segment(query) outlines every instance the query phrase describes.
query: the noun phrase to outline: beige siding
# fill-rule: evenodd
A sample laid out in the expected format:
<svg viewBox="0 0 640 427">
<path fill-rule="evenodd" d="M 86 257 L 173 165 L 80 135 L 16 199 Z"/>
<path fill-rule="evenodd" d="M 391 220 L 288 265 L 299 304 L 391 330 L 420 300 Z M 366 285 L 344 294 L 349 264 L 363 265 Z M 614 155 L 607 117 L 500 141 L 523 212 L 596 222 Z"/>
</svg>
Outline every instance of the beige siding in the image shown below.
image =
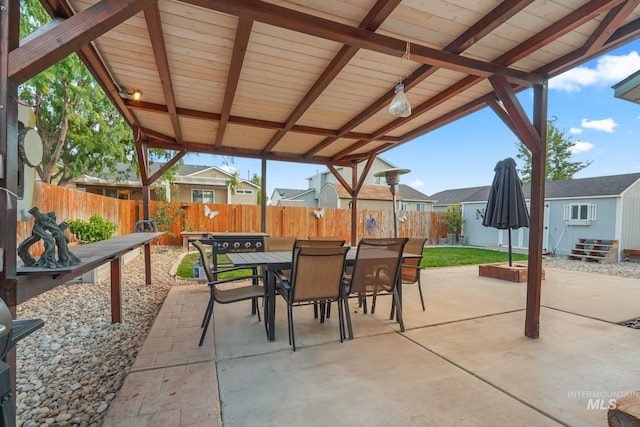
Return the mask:
<svg viewBox="0 0 640 427">
<path fill-rule="evenodd" d="M 222 188 L 217 187 L 217 188 L 205 185 L 187 184 L 180 184 L 177 190 L 172 191 L 172 201 L 177 202 L 185 202 L 189 203 L 193 201 L 191 195 L 193 189 L 204 190 L 214 190 L 214 203 L 219 204 L 227 204 L 227 191 L 226 187 Z"/>
<path fill-rule="evenodd" d="M 630 248 L 640 248 L 640 182 L 637 182 L 624 192 L 622 199 L 622 213 L 621 234 L 620 245 L 621 249 Z"/>
</svg>

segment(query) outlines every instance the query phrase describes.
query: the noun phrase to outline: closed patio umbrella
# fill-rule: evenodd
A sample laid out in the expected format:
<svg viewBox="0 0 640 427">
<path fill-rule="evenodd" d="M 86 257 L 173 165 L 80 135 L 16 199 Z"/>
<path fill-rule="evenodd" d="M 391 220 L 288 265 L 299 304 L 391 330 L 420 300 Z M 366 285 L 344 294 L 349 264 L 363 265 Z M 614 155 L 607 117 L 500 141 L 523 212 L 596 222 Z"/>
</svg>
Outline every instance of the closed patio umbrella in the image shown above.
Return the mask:
<svg viewBox="0 0 640 427">
<path fill-rule="evenodd" d="M 512 251 L 511 230 L 529 226 L 529 215 L 522 189 L 521 181 L 518 176 L 516 170 L 516 162 L 511 158 L 507 158 L 497 163 L 494 169 L 495 174 L 488 199 L 483 220 L 483 226 L 508 230 L 509 248 L 509 266 L 512 266 Z"/>
</svg>

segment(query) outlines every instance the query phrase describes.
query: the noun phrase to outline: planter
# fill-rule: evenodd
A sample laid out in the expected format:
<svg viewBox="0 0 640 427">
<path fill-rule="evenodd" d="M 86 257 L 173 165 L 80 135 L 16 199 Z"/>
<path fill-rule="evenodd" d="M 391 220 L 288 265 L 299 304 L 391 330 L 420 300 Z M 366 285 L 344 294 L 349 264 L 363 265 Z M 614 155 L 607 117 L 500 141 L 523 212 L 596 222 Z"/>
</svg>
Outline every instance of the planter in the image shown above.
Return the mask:
<svg viewBox="0 0 640 427">
<path fill-rule="evenodd" d="M 456 234 L 447 234 L 447 240 L 448 244 L 452 245 L 456 243 Z"/>
<path fill-rule="evenodd" d="M 479 265 L 479 275 L 481 276 L 519 283 L 527 282 L 528 276 L 528 266 L 525 264 L 520 264 L 514 263 L 511 267 L 504 263 L 498 263 L 494 264 L 485 264 Z M 542 280 L 545 280 L 545 272 L 542 268 Z"/>
</svg>

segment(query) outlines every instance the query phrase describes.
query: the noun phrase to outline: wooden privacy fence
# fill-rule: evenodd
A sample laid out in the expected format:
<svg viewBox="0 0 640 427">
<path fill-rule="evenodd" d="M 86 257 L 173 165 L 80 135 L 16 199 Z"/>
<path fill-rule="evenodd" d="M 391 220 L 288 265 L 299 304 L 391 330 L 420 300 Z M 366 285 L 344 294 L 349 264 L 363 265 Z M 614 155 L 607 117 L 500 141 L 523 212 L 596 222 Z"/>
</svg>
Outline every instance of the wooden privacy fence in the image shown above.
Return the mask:
<svg viewBox="0 0 640 427">
<path fill-rule="evenodd" d="M 167 233 L 159 240 L 161 245 L 181 245 L 180 231 L 236 232 L 260 232 L 260 205 L 229 205 L 151 201 L 150 206 L 151 215 L 160 230 Z M 141 202 L 116 199 L 56 186 L 38 183 L 36 187 L 36 204 L 42 212 L 55 212 L 58 222 L 71 219 L 88 219 L 96 213 L 117 225 L 116 236 L 133 232 L 136 220 L 143 219 Z M 294 236 L 301 238 L 320 236 L 335 236 L 351 242 L 351 210 L 324 208 L 321 215 L 318 208 L 305 207 L 267 206 L 265 232 L 273 236 Z M 399 212 L 398 235 L 405 237 L 427 237 L 429 243 L 438 243 L 438 238 L 446 237 L 446 226 L 444 222 L 444 213 L 424 212 Z M 364 209 L 357 212 L 357 240 L 366 237 L 393 237 L 393 211 Z M 30 236 L 33 224 L 32 220 L 17 222 L 17 244 Z M 76 239 L 69 234 L 70 242 Z M 35 253 L 42 249 L 35 247 Z"/>
</svg>

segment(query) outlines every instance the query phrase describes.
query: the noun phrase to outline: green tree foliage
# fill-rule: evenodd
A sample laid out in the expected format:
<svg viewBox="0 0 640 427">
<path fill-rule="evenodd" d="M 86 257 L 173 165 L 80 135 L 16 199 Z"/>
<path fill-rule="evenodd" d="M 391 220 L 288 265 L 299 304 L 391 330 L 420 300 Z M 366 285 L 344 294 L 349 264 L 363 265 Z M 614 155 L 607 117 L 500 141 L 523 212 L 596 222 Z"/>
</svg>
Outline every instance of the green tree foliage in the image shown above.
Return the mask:
<svg viewBox="0 0 640 427">
<path fill-rule="evenodd" d="M 44 147 L 43 163 L 37 170 L 42 182 L 62 185 L 79 176 L 86 174 L 105 178 L 128 179 L 132 168 L 135 172 L 139 172 L 132 131 L 115 107 L 76 54 L 72 54 L 21 85 L 19 89 L 19 98 L 22 102 L 35 106 L 36 126 Z M 51 19 L 44 10 L 38 0 L 21 0 L 21 40 L 27 37 Z M 174 157 L 175 151 L 150 150 L 150 162 Z M 178 167 L 179 163 L 165 173 L 162 178 L 172 181 Z"/>
<path fill-rule="evenodd" d="M 460 205 L 449 205 L 447 209 L 444 220 L 447 226 L 448 231 L 453 234 L 457 234 L 460 230 L 464 221 L 463 220 Z"/>
<path fill-rule="evenodd" d="M 547 148 L 546 171 L 546 181 L 559 181 L 572 179 L 576 173 L 590 165 L 593 161 L 583 162 L 574 162 L 570 161 L 572 154 L 571 150 L 574 144 L 571 140 L 571 136 L 566 136 L 566 132 L 559 129 L 552 124 L 554 123 L 549 123 L 547 130 Z M 532 158 L 531 153 L 528 149 L 522 142 L 516 143 L 518 150 L 517 158 L 523 161 L 524 165 L 518 171 L 523 182 L 530 182 L 532 170 Z"/>
<path fill-rule="evenodd" d="M 117 175 L 116 164 L 121 163 L 131 164 L 135 153 L 131 129 L 124 120 L 76 54 L 72 54 L 26 82 L 19 89 L 19 97 L 21 101 L 35 106 L 37 130 L 43 142 L 44 148 L 43 163 L 37 170 L 42 181 L 62 185 L 74 178 L 86 173 L 100 175 L 104 172 Z M 21 39 L 26 37 L 50 19 L 41 6 L 38 0 L 21 0 Z"/>
<path fill-rule="evenodd" d="M 253 183 L 259 186 L 263 185 L 262 184 L 262 180 L 260 176 L 258 174 L 254 173 L 250 180 Z M 258 191 L 257 203 L 260 205 L 262 200 L 262 190 Z M 266 201 L 268 201 L 268 196 L 266 196 Z"/>
</svg>

